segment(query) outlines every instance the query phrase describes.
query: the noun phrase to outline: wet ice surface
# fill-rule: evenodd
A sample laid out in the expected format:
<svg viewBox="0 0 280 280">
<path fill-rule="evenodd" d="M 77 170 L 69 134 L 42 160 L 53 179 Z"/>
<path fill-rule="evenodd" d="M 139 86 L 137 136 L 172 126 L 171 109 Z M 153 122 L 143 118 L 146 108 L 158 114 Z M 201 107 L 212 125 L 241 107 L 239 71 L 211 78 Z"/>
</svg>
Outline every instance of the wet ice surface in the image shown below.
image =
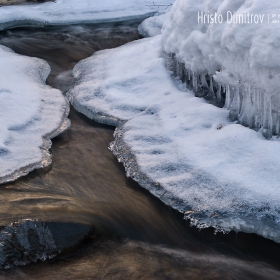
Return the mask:
<svg viewBox="0 0 280 280">
<path fill-rule="evenodd" d="M 50 69 L 46 62 L 39 59 L 26 57 L 16 54 L 12 51 L 4 46 L 0 46 L 0 54 L 1 58 L 0 71 L 1 86 L 0 89 L 0 116 L 1 120 L 0 127 L 0 183 L 14 180 L 23 175 L 36 168 L 44 167 L 50 164 L 51 159 L 48 151 L 52 142 L 48 139 L 52 138 L 69 126 L 69 122 L 66 118 L 68 113 L 68 103 L 59 90 L 51 88 L 45 85 L 45 81 L 50 71 Z"/>
<path fill-rule="evenodd" d="M 89 117 L 104 123 L 118 125 L 127 120 L 116 133 L 116 142 L 110 147 L 124 164 L 129 175 L 166 203 L 183 213 L 198 227 L 214 226 L 219 230 L 229 230 L 253 232 L 279 242 L 279 203 L 280 199 L 279 186 L 280 178 L 279 171 L 279 141 L 267 141 L 258 133 L 228 120 L 227 110 L 218 108 L 196 97 L 178 81 L 173 81 L 166 67 L 158 36 L 150 39 L 144 39 L 113 50 L 102 51 L 79 63 L 73 70 L 78 82 L 70 93 L 74 107 Z M 146 185 L 143 176 L 159 185 Z M 135 156 L 138 168 L 135 168 L 130 152 Z"/>
<path fill-rule="evenodd" d="M 74 224 L 77 231 L 84 228 L 77 225 L 89 226 L 93 235 L 88 237 L 90 240 L 54 259 L 6 271 L 0 273 L 0 279 L 83 279 L 95 277 L 99 279 L 171 279 L 185 279 L 186 275 L 194 279 L 213 278 L 244 279 L 279 279 L 279 263 L 280 249 L 279 245 L 254 235 L 238 234 L 231 233 L 227 235 L 220 234 L 214 235 L 212 229 L 200 231 L 189 227 L 183 216 L 166 206 L 124 175 L 124 170 L 108 149 L 108 143 L 113 141 L 113 127 L 103 126 L 87 119 L 73 109 L 70 114 L 72 125 L 70 129 L 54 139 L 52 149 L 53 163 L 49 169 L 37 170 L 13 183 L 4 185 L 0 189 L 0 221 L 3 226 L 15 220 L 26 218 L 40 218 L 49 228 L 56 243 L 63 246 L 76 239 L 68 236 L 75 231 L 62 224 L 69 223 Z M 56 35 L 64 32 L 53 29 L 55 36 L 37 37 L 43 30 L 32 30 L 29 38 L 26 30 L 22 37 L 28 37 L 27 45 L 20 37 L 22 29 L 11 31 L 8 45 L 23 54 L 32 55 L 32 51 L 38 50 L 36 56 L 43 58 L 54 65 L 53 78 L 48 82 L 62 89 L 66 84 L 57 82 L 55 77 L 64 71 L 68 71 L 74 56 L 82 57 L 83 49 L 69 46 L 64 42 L 64 37 Z M 101 32 L 94 44 L 99 46 L 95 50 L 104 47 L 116 47 L 130 40 L 136 39 L 137 25 L 135 25 L 134 32 L 125 32 L 122 27 L 123 33 L 111 28 L 107 29 L 109 40 L 105 40 Z M 61 55 L 63 51 L 58 52 L 57 58 L 51 59 L 50 48 L 59 49 L 60 45 L 65 48 L 65 56 Z M 86 42 L 83 56 L 89 54 Z M 45 46 L 41 49 L 36 47 L 41 45 Z M 271 267 L 264 263 L 270 263 Z"/>
</svg>

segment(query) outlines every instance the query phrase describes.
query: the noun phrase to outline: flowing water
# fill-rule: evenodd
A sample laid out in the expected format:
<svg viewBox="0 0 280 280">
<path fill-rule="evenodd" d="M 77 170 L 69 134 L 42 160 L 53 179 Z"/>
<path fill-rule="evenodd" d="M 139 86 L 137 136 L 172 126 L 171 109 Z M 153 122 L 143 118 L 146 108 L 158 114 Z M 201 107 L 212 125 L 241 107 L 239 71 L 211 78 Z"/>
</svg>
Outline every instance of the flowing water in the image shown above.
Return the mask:
<svg viewBox="0 0 280 280">
<path fill-rule="evenodd" d="M 166 206 L 130 179 L 125 178 L 123 166 L 118 163 L 107 147 L 113 139 L 113 127 L 98 124 L 81 115 L 71 108 L 70 118 L 72 122 L 71 129 L 54 139 L 52 149 L 53 165 L 44 170 L 37 170 L 11 184 L 2 185 L 0 189 L 0 227 L 22 218 L 38 218 L 44 222 L 71 223 L 82 230 L 82 225 L 87 225 L 91 229 L 84 241 L 53 259 L 0 272 L 0 279 L 220 279 L 280 279 L 280 245 L 255 235 L 231 233 L 227 235 L 214 235 L 214 231 L 210 229 L 200 231 L 190 227 L 181 214 Z M 20 28 L 0 32 L 0 43 L 21 54 L 43 58 L 51 65 L 52 71 L 47 81 L 48 84 L 65 92 L 74 84 L 72 69 L 77 62 L 102 49 L 115 47 L 140 38 L 137 30 L 138 22 L 126 22 L 117 24 L 86 25 L 40 28 Z"/>
</svg>

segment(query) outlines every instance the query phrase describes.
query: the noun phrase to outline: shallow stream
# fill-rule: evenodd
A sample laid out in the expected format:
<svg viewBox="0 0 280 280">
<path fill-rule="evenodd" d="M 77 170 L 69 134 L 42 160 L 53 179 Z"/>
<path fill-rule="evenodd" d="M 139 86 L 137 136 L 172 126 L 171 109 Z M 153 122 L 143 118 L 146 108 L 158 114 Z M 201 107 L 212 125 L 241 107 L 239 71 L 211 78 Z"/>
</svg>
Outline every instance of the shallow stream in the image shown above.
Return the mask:
<svg viewBox="0 0 280 280">
<path fill-rule="evenodd" d="M 0 189 L 0 227 L 22 218 L 38 218 L 44 222 L 74 223 L 78 229 L 81 224 L 90 226 L 91 230 L 83 242 L 53 259 L 0 272 L 0 279 L 280 279 L 280 245 L 255 235 L 231 233 L 227 235 L 220 234 L 214 235 L 214 231 L 210 229 L 200 231 L 190 227 L 181 214 L 166 206 L 130 179 L 126 179 L 123 167 L 114 157 L 107 147 L 113 139 L 113 127 L 98 124 L 88 119 L 71 108 L 70 118 L 72 123 L 72 128 L 53 140 L 52 154 L 53 158 L 52 166 L 44 170 L 37 170 L 11 184 L 2 185 Z M 21 54 L 43 58 L 50 64 L 52 71 L 47 81 L 49 85 L 65 92 L 74 84 L 72 69 L 77 62 L 91 55 L 98 50 L 116 47 L 140 38 L 137 29 L 139 22 L 127 22 L 117 24 L 85 25 L 39 28 L 19 28 L 0 32 L 0 43 Z"/>
</svg>

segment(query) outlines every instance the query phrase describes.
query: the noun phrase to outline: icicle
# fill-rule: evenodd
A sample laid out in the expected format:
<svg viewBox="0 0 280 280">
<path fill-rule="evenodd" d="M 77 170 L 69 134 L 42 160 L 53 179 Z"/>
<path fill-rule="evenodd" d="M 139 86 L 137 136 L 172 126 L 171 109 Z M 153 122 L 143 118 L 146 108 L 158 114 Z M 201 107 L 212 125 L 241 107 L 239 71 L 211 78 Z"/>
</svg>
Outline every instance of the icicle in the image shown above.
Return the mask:
<svg viewBox="0 0 280 280">
<path fill-rule="evenodd" d="M 267 93 L 266 96 L 264 98 L 264 118 L 262 130 L 262 134 L 267 138 L 271 138 L 272 136 L 272 124 L 271 107 L 270 96 L 267 96 Z"/>
<path fill-rule="evenodd" d="M 181 78 L 180 75 L 180 62 L 177 62 L 176 69 L 176 76 L 180 78 Z"/>
<path fill-rule="evenodd" d="M 240 93 L 240 89 L 238 86 L 236 89 L 237 103 L 237 116 L 239 116 L 241 108 L 241 104 Z"/>
<path fill-rule="evenodd" d="M 206 80 L 205 74 L 201 74 L 200 76 L 201 80 L 201 86 L 205 86 L 205 87 L 209 88 L 208 84 Z"/>
<path fill-rule="evenodd" d="M 232 97 L 231 100 L 232 100 L 230 106 L 229 105 L 230 115 L 230 119 L 233 120 L 238 120 L 238 118 L 240 111 L 240 100 L 239 87 L 232 87 L 231 92 Z"/>
<path fill-rule="evenodd" d="M 210 76 L 210 90 L 213 94 L 214 93 L 213 84 L 213 78 L 214 77 Z"/>
<path fill-rule="evenodd" d="M 260 119 L 260 128 L 263 126 L 264 120 L 265 104 L 264 99 L 264 95 L 260 94 L 260 115 L 259 113 Z"/>
<path fill-rule="evenodd" d="M 268 138 L 271 138 L 272 136 L 273 119 L 272 115 L 271 96 L 270 94 L 266 93 L 265 96 L 266 94 L 267 104 L 267 115 L 268 121 L 267 119 L 268 126 L 267 128 L 269 133 Z"/>
<path fill-rule="evenodd" d="M 222 88 L 220 84 L 218 84 L 218 88 L 217 93 L 218 102 L 221 102 L 222 101 L 222 97 L 221 92 Z"/>
<path fill-rule="evenodd" d="M 277 114 L 276 128 L 275 131 L 276 135 L 279 135 L 280 133 L 280 115 L 278 112 Z"/>
<path fill-rule="evenodd" d="M 193 79 L 193 86 L 195 94 L 197 91 L 197 86 L 198 88 L 197 81 L 197 76 L 195 72 L 192 73 Z"/>
<path fill-rule="evenodd" d="M 229 109 L 231 100 L 230 101 L 231 97 L 230 90 L 230 86 L 228 85 L 227 84 L 226 95 L 225 108 L 228 109 Z"/>
<path fill-rule="evenodd" d="M 272 133 L 274 134 L 276 133 L 276 129 L 278 118 L 278 113 L 276 111 L 272 111 L 271 113 L 272 119 Z"/>
</svg>

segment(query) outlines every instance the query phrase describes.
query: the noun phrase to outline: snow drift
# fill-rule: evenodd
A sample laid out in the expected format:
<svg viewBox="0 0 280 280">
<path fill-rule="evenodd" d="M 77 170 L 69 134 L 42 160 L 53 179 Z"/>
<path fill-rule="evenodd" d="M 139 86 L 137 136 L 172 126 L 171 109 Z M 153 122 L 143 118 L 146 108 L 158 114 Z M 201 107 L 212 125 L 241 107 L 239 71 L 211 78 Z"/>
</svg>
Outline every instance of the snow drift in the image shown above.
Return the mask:
<svg viewBox="0 0 280 280">
<path fill-rule="evenodd" d="M 226 108 L 230 109 L 230 116 L 232 120 L 237 120 L 242 124 L 261 131 L 268 139 L 274 134 L 280 134 L 280 54 L 280 40 L 278 11 L 280 7 L 278 0 L 266 2 L 259 0 L 240 0 L 236 1 L 222 0 L 199 0 L 195 2 L 190 0 L 177 0 L 173 6 L 170 15 L 164 23 L 162 41 L 164 50 L 175 58 L 173 68 L 182 68 L 180 74 L 181 78 L 190 83 L 195 92 L 203 96 L 210 94 L 210 98 L 219 99 L 217 103 L 224 102 Z M 211 15 L 217 17 L 211 21 Z"/>
<path fill-rule="evenodd" d="M 131 43 L 116 49 L 100 51 L 77 65 L 74 70 L 76 85 L 68 94 L 75 108 L 89 117 L 103 123 L 119 125 L 115 133 L 115 141 L 109 147 L 125 166 L 127 174 L 167 204 L 183 213 L 198 227 L 215 227 L 219 230 L 226 231 L 231 230 L 257 233 L 280 243 L 280 173 L 280 150 L 278 141 L 267 141 L 257 132 L 228 120 L 228 110 L 210 105 L 203 99 L 197 98 L 178 80 L 175 85 L 166 67 L 161 45 L 161 37 L 157 36 Z"/>
<path fill-rule="evenodd" d="M 35 58 L 31 58 L 15 54 L 12 50 L 0 45 L 0 120 L 0 183 L 12 181 L 36 168 L 43 167 L 49 165 L 51 161 L 51 157 L 48 151 L 51 145 L 50 139 L 69 127 L 69 120 L 66 118 L 68 114 L 69 106 L 67 102 L 60 91 L 45 85 L 45 81 L 51 69 L 45 61 Z"/>
</svg>

